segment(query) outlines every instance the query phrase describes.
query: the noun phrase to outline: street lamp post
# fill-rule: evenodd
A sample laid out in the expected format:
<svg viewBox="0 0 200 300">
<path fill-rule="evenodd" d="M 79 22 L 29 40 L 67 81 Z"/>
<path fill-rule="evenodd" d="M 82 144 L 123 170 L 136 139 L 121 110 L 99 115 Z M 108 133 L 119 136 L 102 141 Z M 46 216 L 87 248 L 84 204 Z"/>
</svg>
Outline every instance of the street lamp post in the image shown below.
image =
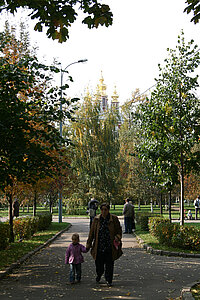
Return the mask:
<svg viewBox="0 0 200 300">
<path fill-rule="evenodd" d="M 87 62 L 89 60 L 85 59 L 81 59 L 83 60 L 74 61 L 76 62 L 71 63 L 68 65 L 63 69 L 62 70 L 62 66 L 60 70 L 61 74 L 61 95 L 60 108 L 61 113 L 62 111 L 62 100 L 63 94 L 62 90 L 63 82 L 63 77 L 64 73 L 68 67 L 74 64 Z M 60 185 L 59 198 L 59 223 L 62 223 L 62 184 Z M 60 121 L 60 135 L 62 138 L 62 121 Z"/>
</svg>

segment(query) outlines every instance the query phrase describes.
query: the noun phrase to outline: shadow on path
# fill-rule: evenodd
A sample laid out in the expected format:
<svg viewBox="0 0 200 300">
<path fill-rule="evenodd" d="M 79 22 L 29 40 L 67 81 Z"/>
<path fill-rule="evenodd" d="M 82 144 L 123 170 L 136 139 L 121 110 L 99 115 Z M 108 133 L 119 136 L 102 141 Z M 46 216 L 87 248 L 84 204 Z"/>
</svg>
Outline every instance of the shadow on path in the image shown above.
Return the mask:
<svg viewBox="0 0 200 300">
<path fill-rule="evenodd" d="M 72 233 L 79 232 L 81 243 L 85 245 L 88 234 L 89 226 L 89 220 L 85 218 L 78 218 L 76 219 L 67 219 L 73 226 L 68 231 L 64 233 L 49 246 L 36 254 L 26 261 L 22 266 L 0 282 L 0 299 L 24 299 L 28 300 L 37 299 L 85 299 L 89 300 L 100 299 L 140 299 L 151 300 L 174 299 L 180 296 L 180 291 L 183 286 L 200 279 L 200 259 L 159 256 L 148 254 L 138 246 L 136 239 L 131 235 L 123 235 L 123 256 L 115 262 L 113 286 L 108 288 L 103 278 L 100 284 L 96 284 L 95 280 L 96 276 L 94 262 L 90 253 L 84 254 L 85 261 L 82 265 L 82 281 L 80 284 L 68 285 L 69 266 L 64 264 L 65 251 L 71 240 Z"/>
</svg>

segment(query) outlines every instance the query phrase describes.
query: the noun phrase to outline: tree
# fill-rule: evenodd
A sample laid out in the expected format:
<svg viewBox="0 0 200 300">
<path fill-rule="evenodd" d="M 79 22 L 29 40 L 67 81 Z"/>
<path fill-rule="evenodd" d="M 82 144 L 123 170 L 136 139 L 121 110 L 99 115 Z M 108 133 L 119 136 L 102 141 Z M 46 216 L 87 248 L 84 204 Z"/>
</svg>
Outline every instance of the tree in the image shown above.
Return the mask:
<svg viewBox="0 0 200 300">
<path fill-rule="evenodd" d="M 165 65 L 162 69 L 159 64 L 160 73 L 156 88 L 151 94 L 151 98 L 147 100 L 144 104 L 140 105 L 136 116 L 141 129 L 140 144 L 141 155 L 151 164 L 158 174 L 163 172 L 166 184 L 173 183 L 176 177 L 176 172 L 179 176 L 181 185 L 181 223 L 183 226 L 184 220 L 184 178 L 193 168 L 199 169 L 199 162 L 200 152 L 197 148 L 195 151 L 195 145 L 199 143 L 200 127 L 199 120 L 200 116 L 199 105 L 199 99 L 195 96 L 195 91 L 198 86 L 198 76 L 193 74 L 200 62 L 199 54 L 196 50 L 198 45 L 193 46 L 193 40 L 186 45 L 183 32 L 178 38 L 178 44 L 175 50 L 168 49 L 169 56 L 165 61 Z"/>
<path fill-rule="evenodd" d="M 195 22 L 193 23 L 196 24 L 199 22 L 200 16 L 200 4 L 199 0 L 186 0 L 187 7 L 184 10 L 184 12 L 188 12 L 186 13 L 188 14 L 193 11 L 194 16 L 192 17 L 191 22 Z"/>
<path fill-rule="evenodd" d="M 117 121 L 117 114 L 113 111 L 108 111 L 102 114 L 98 99 L 92 100 L 92 98 L 89 94 L 85 99 L 79 110 L 78 109 L 75 118 L 76 121 L 71 124 L 72 141 L 74 145 L 72 157 L 72 167 L 76 169 L 76 172 L 79 183 L 85 194 L 102 197 L 109 201 L 114 200 L 117 193 L 117 179 L 119 175 L 119 163 L 118 159 L 119 147 L 118 136 L 116 131 Z"/>
<path fill-rule="evenodd" d="M 10 31 L 7 23 L 5 31 L 0 34 L 0 129 L 0 170 L 1 168 L 0 181 L 2 190 L 7 193 L 10 210 L 11 239 L 13 239 L 12 224 L 12 209 L 13 183 L 22 181 L 36 184 L 37 180 L 46 176 L 58 173 L 57 163 L 64 152 L 65 140 L 61 138 L 59 132 L 54 124 L 65 118 L 71 118 L 70 111 L 66 109 L 62 112 L 59 111 L 60 98 L 59 90 L 49 87 L 48 83 L 50 79 L 48 72 L 59 72 L 59 68 L 49 67 L 39 63 L 36 57 L 25 45 L 27 42 L 27 36 L 22 34 L 21 35 L 22 40 L 17 40 L 14 28 Z M 63 97 L 62 103 L 69 107 L 71 103 Z M 62 161 L 66 166 L 66 162 Z M 66 86 L 61 89 L 66 89 Z"/>
<path fill-rule="evenodd" d="M 0 3 L 0 13 L 4 10 L 8 11 L 13 14 L 16 12 L 19 7 L 28 8 L 30 12 L 31 19 L 38 20 L 34 28 L 35 30 L 40 32 L 43 31 L 43 27 L 47 27 L 47 36 L 54 40 L 56 39 L 60 42 L 65 42 L 69 37 L 69 28 L 76 19 L 80 10 L 87 16 L 83 19 L 82 23 L 87 25 L 89 29 L 90 28 L 96 28 L 100 25 L 104 25 L 107 27 L 112 24 L 113 15 L 108 5 L 102 4 L 95 0 L 44 0 L 40 1 L 36 0 L 24 0 L 20 1 L 14 0 L 2 0 Z"/>
</svg>

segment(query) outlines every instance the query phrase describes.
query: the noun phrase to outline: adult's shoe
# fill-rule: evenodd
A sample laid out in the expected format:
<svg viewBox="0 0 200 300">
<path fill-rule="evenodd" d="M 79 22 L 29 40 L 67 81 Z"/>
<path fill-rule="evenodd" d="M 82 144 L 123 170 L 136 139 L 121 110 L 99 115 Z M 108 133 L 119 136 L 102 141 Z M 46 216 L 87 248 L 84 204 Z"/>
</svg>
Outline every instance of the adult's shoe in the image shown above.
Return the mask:
<svg viewBox="0 0 200 300">
<path fill-rule="evenodd" d="M 102 277 L 98 275 L 96 278 L 96 282 L 99 283 L 101 278 Z"/>
<path fill-rule="evenodd" d="M 112 283 L 111 282 L 107 282 L 107 286 L 110 287 L 112 286 Z"/>
</svg>

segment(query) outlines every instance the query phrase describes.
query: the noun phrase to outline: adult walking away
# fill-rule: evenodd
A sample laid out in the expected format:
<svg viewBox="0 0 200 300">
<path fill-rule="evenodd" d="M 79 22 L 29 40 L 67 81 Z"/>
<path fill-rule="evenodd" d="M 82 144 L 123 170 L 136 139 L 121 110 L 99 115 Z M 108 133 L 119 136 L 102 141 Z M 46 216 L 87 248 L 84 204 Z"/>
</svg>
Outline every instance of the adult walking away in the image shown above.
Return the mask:
<svg viewBox="0 0 200 300">
<path fill-rule="evenodd" d="M 128 197 L 125 201 L 125 203 L 123 209 L 124 220 L 125 230 L 124 234 L 131 233 L 132 233 L 132 226 L 134 213 L 134 209 L 133 205 L 129 202 L 130 200 Z"/>
<path fill-rule="evenodd" d="M 196 200 L 195 198 L 194 204 L 195 208 L 195 220 L 199 219 L 198 218 L 198 211 L 200 215 L 200 196 L 198 196 Z"/>
<path fill-rule="evenodd" d="M 101 214 L 95 217 L 91 227 L 86 245 L 86 249 L 89 250 L 91 247 L 91 254 L 95 261 L 97 278 L 96 276 L 96 282 L 99 283 L 101 279 L 101 277 L 104 273 L 104 267 L 105 269 L 105 279 L 108 286 L 111 286 L 113 279 L 114 261 L 119 258 L 122 254 L 122 245 L 121 241 L 122 235 L 122 229 L 118 217 L 110 214 L 110 207 L 108 203 L 104 203 L 100 205 Z"/>
<path fill-rule="evenodd" d="M 133 213 L 132 218 L 132 229 L 134 232 L 136 227 L 135 226 L 135 211 L 134 206 L 132 202 L 133 201 L 129 201 L 129 202 L 132 206 Z"/>
<path fill-rule="evenodd" d="M 96 211 L 98 208 L 99 201 L 98 201 L 94 198 L 92 198 L 88 203 L 88 213 L 90 217 L 90 229 L 94 218 L 96 215 Z"/>
<path fill-rule="evenodd" d="M 20 207 L 19 203 L 17 199 L 16 198 L 13 204 L 13 217 L 19 217 L 19 207 Z"/>
</svg>

